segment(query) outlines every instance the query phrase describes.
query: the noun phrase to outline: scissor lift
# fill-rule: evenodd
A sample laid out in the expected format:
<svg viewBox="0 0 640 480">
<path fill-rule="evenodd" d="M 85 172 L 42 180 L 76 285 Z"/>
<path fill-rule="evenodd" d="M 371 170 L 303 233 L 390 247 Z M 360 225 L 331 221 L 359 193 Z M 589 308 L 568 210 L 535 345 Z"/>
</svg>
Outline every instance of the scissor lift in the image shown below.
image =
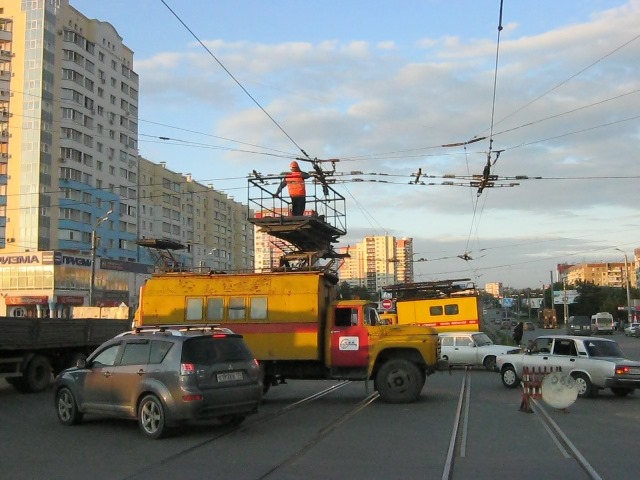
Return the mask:
<svg viewBox="0 0 640 480">
<path fill-rule="evenodd" d="M 283 177 L 277 176 L 255 176 L 248 179 L 248 194 L 249 222 L 259 227 L 261 231 L 285 242 L 291 246 L 288 252 L 283 254 L 281 268 L 294 270 L 299 269 L 322 269 L 337 272 L 337 261 L 347 255 L 336 253 L 333 246 L 341 236 L 346 235 L 346 226 L 345 199 L 328 185 L 313 177 L 307 181 L 306 208 L 302 216 L 292 216 L 290 200 L 287 196 L 273 196 Z"/>
</svg>

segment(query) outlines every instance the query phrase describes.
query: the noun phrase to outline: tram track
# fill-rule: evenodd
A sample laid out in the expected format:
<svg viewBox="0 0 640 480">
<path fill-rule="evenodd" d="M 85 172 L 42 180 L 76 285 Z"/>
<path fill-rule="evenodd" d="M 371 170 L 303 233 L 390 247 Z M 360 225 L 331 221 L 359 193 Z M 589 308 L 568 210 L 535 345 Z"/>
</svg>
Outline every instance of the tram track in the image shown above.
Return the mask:
<svg viewBox="0 0 640 480">
<path fill-rule="evenodd" d="M 464 459 L 467 455 L 467 444 L 469 437 L 469 427 L 471 400 L 471 369 L 466 366 L 460 385 L 447 453 L 441 477 L 442 480 L 451 480 L 456 478 L 455 469 L 457 460 Z M 558 424 L 544 407 L 542 400 L 531 398 L 532 407 L 531 412 L 540 423 L 554 446 L 565 460 L 573 459 L 581 470 L 586 474 L 586 478 L 593 480 L 603 480 L 601 476 Z"/>
<path fill-rule="evenodd" d="M 320 391 L 277 409 L 267 414 L 251 418 L 240 425 L 228 428 L 197 443 L 172 454 L 155 463 L 147 465 L 143 468 L 123 478 L 123 480 L 131 480 L 160 466 L 168 464 L 185 455 L 196 452 L 201 449 L 210 445 L 216 441 L 237 433 L 248 430 L 253 426 L 272 421 L 284 415 L 329 395 L 352 383 L 350 380 L 343 380 Z M 341 425 L 379 398 L 379 392 L 374 392 L 328 424 L 319 429 L 316 435 L 308 442 L 298 450 L 257 478 L 257 480 L 267 478 L 278 470 L 295 460 L 306 452 Z"/>
<path fill-rule="evenodd" d="M 566 434 L 552 418 L 544 408 L 541 402 L 535 399 L 531 399 L 533 406 L 533 410 L 554 443 L 566 458 L 573 458 L 585 472 L 591 480 L 602 480 L 602 478 Z"/>
</svg>

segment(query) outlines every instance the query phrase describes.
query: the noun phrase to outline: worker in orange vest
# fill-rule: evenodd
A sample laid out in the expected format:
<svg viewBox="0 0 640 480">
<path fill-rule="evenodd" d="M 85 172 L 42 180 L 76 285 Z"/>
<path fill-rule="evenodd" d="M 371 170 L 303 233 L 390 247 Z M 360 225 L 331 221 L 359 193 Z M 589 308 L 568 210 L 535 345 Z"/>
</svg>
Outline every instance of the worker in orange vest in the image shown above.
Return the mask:
<svg viewBox="0 0 640 480">
<path fill-rule="evenodd" d="M 302 216 L 305 209 L 306 199 L 305 180 L 311 176 L 308 173 L 301 171 L 297 162 L 293 160 L 290 165 L 291 172 L 286 174 L 273 196 L 277 197 L 286 185 L 291 199 L 292 211 L 292 216 Z"/>
</svg>

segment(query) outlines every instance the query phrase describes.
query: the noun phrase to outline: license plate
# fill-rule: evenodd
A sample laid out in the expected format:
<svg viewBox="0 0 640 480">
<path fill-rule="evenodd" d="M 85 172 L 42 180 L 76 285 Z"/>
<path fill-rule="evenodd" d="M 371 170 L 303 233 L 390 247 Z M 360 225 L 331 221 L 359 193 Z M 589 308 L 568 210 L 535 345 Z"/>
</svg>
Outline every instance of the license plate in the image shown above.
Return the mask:
<svg viewBox="0 0 640 480">
<path fill-rule="evenodd" d="M 640 368 L 631 368 L 629 373 L 632 374 L 636 375 L 640 375 Z"/>
<path fill-rule="evenodd" d="M 220 382 L 224 382 L 242 380 L 243 376 L 242 372 L 229 372 L 227 373 L 221 373 L 217 374 L 217 381 Z"/>
</svg>

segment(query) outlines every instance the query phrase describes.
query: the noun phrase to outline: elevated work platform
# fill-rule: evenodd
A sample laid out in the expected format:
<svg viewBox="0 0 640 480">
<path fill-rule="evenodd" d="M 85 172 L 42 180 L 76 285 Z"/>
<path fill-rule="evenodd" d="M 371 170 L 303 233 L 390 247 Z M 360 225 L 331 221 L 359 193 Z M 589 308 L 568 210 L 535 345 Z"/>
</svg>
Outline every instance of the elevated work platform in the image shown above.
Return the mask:
<svg viewBox="0 0 640 480">
<path fill-rule="evenodd" d="M 176 257 L 173 253 L 173 251 L 186 249 L 188 247 L 176 241 L 165 239 L 160 239 L 151 238 L 147 239 L 138 239 L 135 243 L 140 246 L 148 248 L 151 252 L 154 259 L 154 269 L 156 272 L 181 271 L 185 271 L 186 269 Z"/>
<path fill-rule="evenodd" d="M 347 232 L 346 227 L 345 199 L 329 186 L 314 177 L 307 180 L 306 185 L 307 190 L 305 211 L 301 216 L 291 216 L 291 202 L 285 190 L 278 196 L 274 196 L 283 176 L 257 176 L 248 179 L 248 190 L 249 222 L 259 227 L 261 232 L 266 233 L 291 245 L 291 250 L 283 255 L 284 262 L 295 261 L 309 267 L 317 263 L 318 259 L 333 259 L 345 256 L 334 252 L 333 245 Z"/>
</svg>

